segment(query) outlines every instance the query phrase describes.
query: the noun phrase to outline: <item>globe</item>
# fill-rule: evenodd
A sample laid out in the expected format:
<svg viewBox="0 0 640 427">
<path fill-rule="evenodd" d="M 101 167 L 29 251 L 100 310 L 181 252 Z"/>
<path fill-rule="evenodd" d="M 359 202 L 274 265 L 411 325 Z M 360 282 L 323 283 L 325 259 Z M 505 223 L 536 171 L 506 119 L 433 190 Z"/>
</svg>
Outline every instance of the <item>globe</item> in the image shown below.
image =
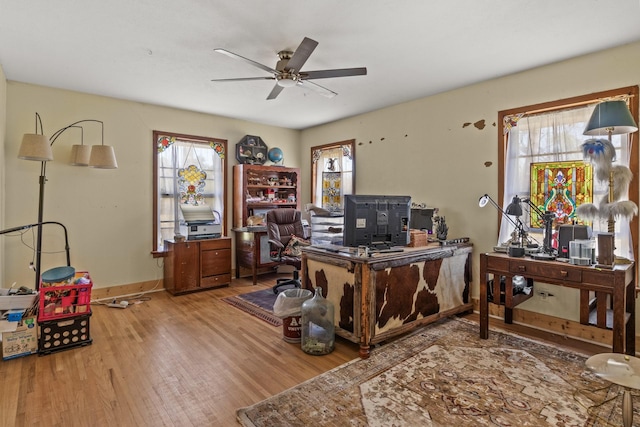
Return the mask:
<svg viewBox="0 0 640 427">
<path fill-rule="evenodd" d="M 279 163 L 283 161 L 283 153 L 281 149 L 276 147 L 269 149 L 268 153 L 267 155 L 269 160 L 274 163 Z"/>
</svg>

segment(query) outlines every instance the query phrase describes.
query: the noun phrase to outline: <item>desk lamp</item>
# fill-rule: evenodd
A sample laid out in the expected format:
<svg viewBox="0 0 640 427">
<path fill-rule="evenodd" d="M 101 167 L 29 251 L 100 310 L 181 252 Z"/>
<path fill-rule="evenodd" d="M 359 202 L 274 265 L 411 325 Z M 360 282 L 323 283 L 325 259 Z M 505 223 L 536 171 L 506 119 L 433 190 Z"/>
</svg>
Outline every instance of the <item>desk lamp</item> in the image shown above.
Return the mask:
<svg viewBox="0 0 640 427">
<path fill-rule="evenodd" d="M 552 245 L 552 231 L 553 221 L 555 217 L 555 213 L 548 211 L 544 212 L 540 209 L 528 198 L 521 199 L 516 195 L 506 209 L 507 214 L 518 217 L 518 222 L 523 227 L 519 219 L 523 212 L 522 210 L 521 203 L 526 203 L 543 220 L 544 228 L 543 253 L 530 254 L 533 258 L 538 259 L 553 260 L 556 258 L 554 249 Z M 530 246 L 530 242 L 526 239 L 526 232 L 522 231 L 521 234 L 522 238 L 521 242 L 522 246 Z"/>
<path fill-rule="evenodd" d="M 28 160 L 41 161 L 41 170 L 39 180 L 39 202 L 37 228 L 35 277 L 35 289 L 39 289 L 39 285 L 41 273 L 42 229 L 43 221 L 44 193 L 44 186 L 46 182 L 46 163 L 53 160 L 52 147 L 56 140 L 68 129 L 77 128 L 81 129 L 81 144 L 72 147 L 72 156 L 71 165 L 86 166 L 97 168 L 110 169 L 118 168 L 113 147 L 104 144 L 104 126 L 102 121 L 91 119 L 80 120 L 64 127 L 55 132 L 50 140 L 44 133 L 41 118 L 36 111 L 36 119 L 35 134 L 24 134 L 17 158 Z M 83 128 L 79 124 L 88 122 L 99 123 L 101 127 L 102 140 L 100 145 L 93 145 L 89 153 L 83 143 Z M 38 124 L 40 128 L 40 133 L 38 133 Z"/>
<path fill-rule="evenodd" d="M 519 199 L 515 196 L 504 212 L 489 195 L 485 194 L 479 200 L 479 206 L 483 207 L 490 203 L 492 205 L 515 227 L 512 237 L 508 243 L 507 250 L 510 256 L 519 257 L 523 256 L 526 239 L 526 233 L 522 224 L 519 218 L 522 214 L 522 209 L 519 203 Z M 510 215 L 515 216 L 516 220 L 512 219 Z"/>
</svg>

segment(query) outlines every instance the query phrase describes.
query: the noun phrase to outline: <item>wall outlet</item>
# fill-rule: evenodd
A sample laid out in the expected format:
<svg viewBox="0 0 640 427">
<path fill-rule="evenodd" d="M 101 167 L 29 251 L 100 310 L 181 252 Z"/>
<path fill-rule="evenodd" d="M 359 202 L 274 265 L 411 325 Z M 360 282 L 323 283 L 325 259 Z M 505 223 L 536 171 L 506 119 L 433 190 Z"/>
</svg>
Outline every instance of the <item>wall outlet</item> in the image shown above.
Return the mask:
<svg viewBox="0 0 640 427">
<path fill-rule="evenodd" d="M 548 298 L 555 296 L 547 290 L 543 289 L 542 289 L 537 292 L 537 293 L 543 301 L 546 300 L 550 299 Z"/>
</svg>

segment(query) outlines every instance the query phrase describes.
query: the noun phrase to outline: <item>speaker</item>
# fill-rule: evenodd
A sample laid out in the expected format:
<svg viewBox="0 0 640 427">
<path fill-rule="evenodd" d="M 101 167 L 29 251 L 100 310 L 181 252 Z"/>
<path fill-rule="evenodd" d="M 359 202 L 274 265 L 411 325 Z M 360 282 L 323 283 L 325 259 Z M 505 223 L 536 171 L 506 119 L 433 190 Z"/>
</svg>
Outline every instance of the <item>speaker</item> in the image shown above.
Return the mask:
<svg viewBox="0 0 640 427">
<path fill-rule="evenodd" d="M 569 258 L 569 242 L 579 239 L 589 239 L 588 227 L 584 225 L 560 225 L 558 233 L 558 257 Z"/>
</svg>

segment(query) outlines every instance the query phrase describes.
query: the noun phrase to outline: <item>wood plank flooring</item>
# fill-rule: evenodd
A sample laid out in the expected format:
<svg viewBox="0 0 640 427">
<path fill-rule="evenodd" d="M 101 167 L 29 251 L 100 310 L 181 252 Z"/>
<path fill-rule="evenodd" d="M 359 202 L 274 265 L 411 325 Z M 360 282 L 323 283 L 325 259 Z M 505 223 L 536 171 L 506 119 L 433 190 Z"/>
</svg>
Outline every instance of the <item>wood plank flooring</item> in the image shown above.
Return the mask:
<svg viewBox="0 0 640 427">
<path fill-rule="evenodd" d="M 310 356 L 301 351 L 298 344 L 287 343 L 282 338 L 282 328 L 272 326 L 222 301 L 224 297 L 253 291 L 271 286 L 278 275 L 262 275 L 254 288 L 249 280 L 235 280 L 230 287 L 173 297 L 165 292 L 146 294 L 149 300 L 120 309 L 94 305 L 89 327 L 94 344 L 42 356 L 32 356 L 0 362 L 0 426 L 236 426 L 235 409 L 260 401 L 357 357 L 358 345 L 337 337 L 335 351 L 326 356 Z M 561 343 L 568 346 L 575 345 L 582 350 L 597 352 L 603 349 L 560 338 Z M 550 334 L 538 334 L 540 338 L 549 338 Z"/>
</svg>

